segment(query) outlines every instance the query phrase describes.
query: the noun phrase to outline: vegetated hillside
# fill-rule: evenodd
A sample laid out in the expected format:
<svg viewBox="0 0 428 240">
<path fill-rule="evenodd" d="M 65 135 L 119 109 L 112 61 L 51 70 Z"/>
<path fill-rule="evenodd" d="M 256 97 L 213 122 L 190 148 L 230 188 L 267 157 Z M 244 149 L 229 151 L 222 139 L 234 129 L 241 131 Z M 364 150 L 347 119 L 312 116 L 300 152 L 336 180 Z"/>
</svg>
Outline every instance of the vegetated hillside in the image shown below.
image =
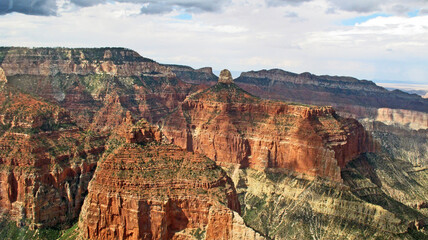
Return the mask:
<svg viewBox="0 0 428 240">
<path fill-rule="evenodd" d="M 190 68 L 166 67 L 124 48 L 83 49 L 47 48 L 0 48 L 0 86 L 2 104 L 0 119 L 2 149 L 13 149 L 0 152 L 1 177 L 0 181 L 1 223 L 0 236 L 9 239 L 20 239 L 24 236 L 43 239 L 87 237 L 92 238 L 163 239 L 291 239 L 423 239 L 427 237 L 423 222 L 428 222 L 426 205 L 428 176 L 425 165 L 411 165 L 409 149 L 390 151 L 405 145 L 402 137 L 397 148 L 396 142 L 375 144 L 357 121 L 341 117 L 330 107 L 320 107 L 263 100 L 236 86 L 227 71 L 220 76 L 220 83 L 207 89 L 213 82 L 208 68 L 195 75 Z M 179 78 L 179 71 L 187 72 L 187 77 L 201 76 L 207 84 L 199 86 L 186 83 Z M 385 109 L 378 119 L 397 118 L 401 113 Z M 408 130 L 400 125 L 401 132 L 394 128 L 393 135 L 384 138 L 393 139 Z M 407 149 L 418 143 L 418 139 L 406 143 Z M 385 125 L 385 133 L 393 132 L 389 128 L 395 125 Z M 161 132 L 148 121 L 162 126 Z M 413 156 L 418 159 L 425 153 L 421 151 Z M 414 130 L 416 134 L 423 136 L 423 130 Z M 167 142 L 183 146 L 184 150 Z M 374 125 L 378 130 L 384 125 Z"/>
</svg>

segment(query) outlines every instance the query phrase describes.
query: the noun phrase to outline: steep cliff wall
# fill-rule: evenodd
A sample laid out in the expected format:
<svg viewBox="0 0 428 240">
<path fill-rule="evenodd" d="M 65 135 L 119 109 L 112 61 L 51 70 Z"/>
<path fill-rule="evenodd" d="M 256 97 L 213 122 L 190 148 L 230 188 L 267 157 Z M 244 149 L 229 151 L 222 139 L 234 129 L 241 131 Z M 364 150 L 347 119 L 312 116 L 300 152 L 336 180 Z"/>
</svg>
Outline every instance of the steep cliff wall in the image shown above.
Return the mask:
<svg viewBox="0 0 428 240">
<path fill-rule="evenodd" d="M 127 49 L 119 48 L 81 49 L 51 48 L 0 48 L 1 55 L 5 56 L 0 64 L 9 80 L 9 85 L 21 90 L 43 98 L 48 101 L 58 104 L 68 110 L 79 126 L 86 128 L 90 126 L 92 130 L 104 132 L 118 125 L 128 110 L 137 118 L 145 118 L 152 122 L 156 122 L 174 108 L 196 87 L 183 82 L 175 77 L 174 73 L 170 69 Z"/>
<path fill-rule="evenodd" d="M 190 153 L 175 146 L 160 143 L 161 137 L 160 133 L 146 122 L 139 122 L 133 126 L 129 121 L 125 121 L 116 134 L 111 138 L 107 152 L 96 171 L 95 178 L 90 182 L 89 193 L 82 210 L 79 225 L 84 238 L 95 239 L 195 239 L 195 234 L 206 239 L 235 239 L 231 237 L 252 233 L 252 239 L 263 239 L 252 230 L 246 227 L 234 211 L 240 212 L 239 203 L 231 180 L 214 162 L 200 155 Z"/>
<path fill-rule="evenodd" d="M 352 105 L 370 108 L 382 108 L 405 109 L 422 112 L 428 112 L 428 101 L 415 94 L 408 94 L 398 90 L 390 91 L 378 86 L 372 82 L 348 77 L 326 76 L 319 76 L 308 73 L 296 74 L 277 69 L 267 70 L 244 72 L 235 80 L 237 84 L 246 90 L 258 96 L 266 98 L 320 105 L 331 105 L 335 107 Z"/>
<path fill-rule="evenodd" d="M 1 215 L 22 225 L 29 225 L 31 229 L 66 224 L 76 219 L 79 214 L 84 197 L 87 193 L 87 186 L 93 174 L 99 154 L 103 151 L 103 140 L 80 131 L 71 120 L 67 112 L 59 107 L 36 99 L 30 96 L 5 87 L 0 92 L 0 205 Z"/>
<path fill-rule="evenodd" d="M 137 76 L 143 73 L 151 74 L 155 75 L 159 74 L 173 76 L 174 74 L 165 67 L 158 64 L 150 59 L 144 58 L 134 51 L 122 48 L 100 48 L 96 49 L 84 48 L 80 49 L 56 48 L 1 48 L 0 50 L 4 56 L 1 62 L 1 66 L 6 70 L 8 76 L 18 75 L 51 76 L 59 74 L 70 74 L 85 75 L 103 73 L 120 76 Z"/>
<path fill-rule="evenodd" d="M 190 67 L 186 66 L 178 65 L 168 65 L 164 64 L 164 66 L 168 67 L 177 77 L 183 81 L 190 83 L 197 84 L 202 84 L 210 86 L 214 85 L 217 81 L 218 77 L 212 72 L 212 68 L 211 67 L 207 67 L 198 69 L 194 69 Z"/>
<path fill-rule="evenodd" d="M 165 119 L 162 130 L 171 142 L 189 150 L 202 153 L 218 162 L 238 163 L 243 167 L 250 167 L 259 169 L 272 168 L 284 168 L 314 176 L 323 176 L 340 182 L 340 167 L 344 167 L 348 162 L 363 152 L 373 151 L 375 147 L 369 136 L 358 122 L 352 119 L 347 119 L 337 116 L 332 108 L 326 107 L 314 107 L 261 100 L 247 93 L 232 83 L 220 83 L 206 90 L 190 96 L 181 104 L 177 110 Z"/>
</svg>

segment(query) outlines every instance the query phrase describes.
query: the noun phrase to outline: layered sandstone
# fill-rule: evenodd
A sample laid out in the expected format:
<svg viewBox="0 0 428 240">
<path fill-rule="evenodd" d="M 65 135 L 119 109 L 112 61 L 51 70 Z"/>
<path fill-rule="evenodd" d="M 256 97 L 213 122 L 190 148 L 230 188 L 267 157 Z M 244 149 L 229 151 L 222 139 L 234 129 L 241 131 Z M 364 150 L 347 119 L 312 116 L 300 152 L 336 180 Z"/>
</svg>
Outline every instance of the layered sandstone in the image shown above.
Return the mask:
<svg viewBox="0 0 428 240">
<path fill-rule="evenodd" d="M 0 64 L 7 74 L 8 84 L 21 90 L 43 98 L 48 101 L 58 104 L 69 111 L 79 126 L 86 128 L 90 127 L 94 131 L 108 133 L 111 129 L 120 124 L 120 120 L 124 117 L 127 111 L 131 112 L 133 116 L 139 119 L 143 117 L 152 122 L 156 122 L 163 116 L 176 107 L 195 87 L 178 79 L 170 69 L 140 55 L 133 51 L 121 48 L 76 49 L 57 48 L 0 48 L 0 55 L 4 56 Z"/>
<path fill-rule="evenodd" d="M 209 85 L 209 86 L 213 85 L 217 82 L 218 78 L 212 71 L 212 67 L 206 67 L 198 69 L 194 69 L 190 67 L 186 66 L 178 65 L 163 65 L 169 68 L 179 79 L 188 83 L 198 84 Z"/>
<path fill-rule="evenodd" d="M 326 76 L 319 76 L 308 73 L 297 74 L 276 69 L 267 70 L 244 72 L 234 81 L 240 86 L 252 93 L 262 97 L 320 105 L 332 105 L 336 107 L 353 105 L 372 108 L 381 108 L 404 109 L 423 112 L 428 112 L 428 101 L 415 94 L 409 94 L 398 90 L 390 91 L 378 86 L 373 82 L 364 80 L 360 80 L 350 77 Z"/>
<path fill-rule="evenodd" d="M 35 99 L 28 95 L 17 92 L 6 87 L 0 91 L 0 201 L 1 216 L 23 225 L 28 225 L 32 228 L 55 226 L 59 224 L 65 224 L 76 219 L 79 214 L 81 205 L 87 192 L 87 186 L 93 174 L 99 154 L 103 151 L 102 139 L 98 139 L 94 136 L 88 136 L 81 132 L 70 119 L 67 112 L 57 106 Z"/>
<path fill-rule="evenodd" d="M 128 117 L 109 141 L 117 144 L 111 144 L 106 154 L 97 169 L 94 178 L 89 185 L 89 193 L 85 201 L 80 218 L 79 225 L 84 238 L 95 239 L 195 239 L 195 233 L 201 234 L 206 239 L 236 239 L 232 236 L 251 236 L 255 239 L 260 239 L 260 235 L 247 228 L 234 211 L 239 212 L 240 208 L 234 187 L 228 176 L 214 162 L 203 156 L 185 151 L 175 146 L 161 143 L 161 133 L 155 128 L 150 126 L 146 121 L 142 120 L 133 125 Z"/>
<path fill-rule="evenodd" d="M 142 57 L 134 51 L 122 48 L 77 49 L 57 48 L 12 48 L 0 50 L 7 51 L 1 63 L 2 68 L 7 69 L 8 76 L 18 75 L 53 76 L 59 74 L 73 74 L 84 75 L 104 73 L 119 76 L 137 76 L 143 73 L 148 74 L 162 74 L 166 76 L 174 76 L 174 74 L 165 67 L 158 64 L 152 60 Z"/>
<path fill-rule="evenodd" d="M 422 239 L 425 235 L 423 230 L 412 237 L 412 231 L 407 228 L 409 224 L 425 220 L 424 215 L 386 196 L 381 186 L 391 173 L 385 174 L 378 174 L 367 162 L 363 164 L 360 175 L 356 169 L 360 168 L 360 159 L 350 162 L 343 172 L 344 184 L 339 184 L 319 179 L 309 180 L 300 178 L 286 171 L 270 170 L 262 172 L 252 169 L 240 169 L 232 165 L 224 166 L 235 184 L 238 195 L 241 200 L 242 216 L 248 226 L 272 239 L 356 239 Z M 407 187 L 406 193 L 410 194 L 410 198 L 420 195 L 417 199 L 427 196 L 422 186 L 417 188 Z M 407 174 L 405 170 L 397 169 L 395 173 L 401 175 L 399 179 Z M 415 183 L 423 184 L 423 178 L 418 179 L 412 178 Z M 376 164 L 384 165 L 381 158 Z M 381 180 L 380 186 L 373 183 L 372 178 L 378 185 Z M 388 161 L 388 165 L 392 163 Z"/>
<path fill-rule="evenodd" d="M 410 110 L 399 109 L 379 108 L 376 115 L 375 121 L 382 122 L 389 125 L 398 124 L 408 126 L 412 129 L 416 130 L 423 129 L 428 129 L 428 113 L 412 111 Z"/>
<path fill-rule="evenodd" d="M 259 169 L 274 168 L 284 168 L 314 176 L 326 177 L 340 182 L 340 168 L 361 153 L 374 150 L 374 145 L 362 126 L 356 120 L 341 118 L 329 107 L 314 107 L 262 100 L 255 97 L 244 91 L 232 83 L 219 83 L 213 87 L 190 96 L 180 105 L 177 111 L 173 113 L 164 121 L 162 130 L 167 138 L 173 143 L 189 150 L 202 153 L 215 161 L 239 164 L 243 167 L 250 167 Z"/>
</svg>

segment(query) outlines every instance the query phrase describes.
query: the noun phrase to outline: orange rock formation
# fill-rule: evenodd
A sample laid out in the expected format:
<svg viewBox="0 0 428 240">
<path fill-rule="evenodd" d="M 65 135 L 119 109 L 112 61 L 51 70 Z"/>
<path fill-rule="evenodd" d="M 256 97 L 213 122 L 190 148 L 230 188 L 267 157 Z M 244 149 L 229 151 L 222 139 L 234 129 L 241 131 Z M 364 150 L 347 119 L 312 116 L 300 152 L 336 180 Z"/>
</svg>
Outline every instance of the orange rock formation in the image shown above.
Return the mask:
<svg viewBox="0 0 428 240">
<path fill-rule="evenodd" d="M 214 162 L 203 156 L 185 151 L 176 146 L 161 143 L 161 134 L 157 129 L 149 125 L 145 120 L 141 120 L 133 126 L 131 118 L 127 118 L 114 135 L 110 142 L 121 142 L 114 148 L 112 144 L 97 169 L 94 178 L 89 185 L 89 194 L 83 206 L 79 224 L 83 237 L 91 239 L 192 239 L 192 233 L 198 230 L 206 232 L 207 239 L 232 239 L 232 229 L 238 230 L 235 235 L 243 234 L 251 235 L 255 239 L 260 236 L 239 221 L 240 217 L 232 211 L 240 212 L 240 208 L 236 193 L 230 178 Z M 218 231 L 220 226 L 225 229 Z"/>
<path fill-rule="evenodd" d="M 363 128 L 356 120 L 341 118 L 329 107 L 313 107 L 258 99 L 231 83 L 219 83 L 209 89 L 190 96 L 179 106 L 178 110 L 169 116 L 163 124 L 163 131 L 165 135 L 171 142 L 189 150 L 202 153 L 218 162 L 238 163 L 243 167 L 251 167 L 259 169 L 272 168 L 284 168 L 314 176 L 326 177 L 340 182 L 340 168 L 361 153 L 375 150 L 370 137 Z"/>
<path fill-rule="evenodd" d="M 37 100 L 30 96 L 11 90 L 6 87 L 0 91 L 0 211 L 1 215 L 20 224 L 28 224 L 32 228 L 54 226 L 74 220 L 79 215 L 80 209 L 87 191 L 87 186 L 95 169 L 97 157 L 103 150 L 103 146 L 94 138 L 85 135 L 76 128 L 70 120 L 68 114 L 65 110 L 53 105 Z"/>
</svg>

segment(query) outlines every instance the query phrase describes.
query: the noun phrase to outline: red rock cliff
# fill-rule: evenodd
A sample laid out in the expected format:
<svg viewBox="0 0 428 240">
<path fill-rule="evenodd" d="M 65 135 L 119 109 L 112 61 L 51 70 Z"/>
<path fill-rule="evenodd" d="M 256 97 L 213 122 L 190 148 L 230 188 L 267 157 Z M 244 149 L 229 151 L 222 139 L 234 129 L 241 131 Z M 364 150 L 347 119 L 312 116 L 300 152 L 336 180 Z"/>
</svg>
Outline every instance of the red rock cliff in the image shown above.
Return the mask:
<svg viewBox="0 0 428 240">
<path fill-rule="evenodd" d="M 7 88 L 0 90 L 0 207 L 1 215 L 20 224 L 27 224 L 32 228 L 54 226 L 72 221 L 79 215 L 80 209 L 87 191 L 87 186 L 95 169 L 97 157 L 103 150 L 102 144 L 95 138 L 85 135 L 74 126 L 65 110 L 53 105 L 35 99 L 29 96 Z"/>
<path fill-rule="evenodd" d="M 41 97 L 47 101 L 55 103 L 68 110 L 79 126 L 86 128 L 90 127 L 94 131 L 105 132 L 119 125 L 126 112 L 130 111 L 137 119 L 145 118 L 151 122 L 156 122 L 183 101 L 190 91 L 195 87 L 178 79 L 170 69 L 142 56 L 131 50 L 120 48 L 77 49 L 55 48 L 9 48 L 0 50 L 4 58 L 0 64 L 9 80 L 7 84 L 21 90 Z"/>
<path fill-rule="evenodd" d="M 219 83 L 209 89 L 190 96 L 179 106 L 177 111 L 172 114 L 164 121 L 162 129 L 165 135 L 171 142 L 189 150 L 202 153 L 218 162 L 226 162 L 240 164 L 244 167 L 251 167 L 259 169 L 272 168 L 284 168 L 314 176 L 326 177 L 340 182 L 340 168 L 361 153 L 375 150 L 370 137 L 363 128 L 356 120 L 341 118 L 329 107 L 313 107 L 261 100 L 247 93 L 232 83 Z"/>
<path fill-rule="evenodd" d="M 83 206 L 79 224 L 83 237 L 91 239 L 193 239 L 192 234 L 198 231 L 206 232 L 206 239 L 233 239 L 230 231 L 242 229 L 234 235 L 251 233 L 255 240 L 258 234 L 235 221 L 241 217 L 234 215 L 233 211 L 239 212 L 240 208 L 236 193 L 230 178 L 214 162 L 203 156 L 185 151 L 176 146 L 161 143 L 161 133 L 143 120 L 133 126 L 128 118 L 118 129 L 110 141 L 109 148 L 97 169 L 94 178 L 89 185 L 89 193 Z M 223 234 L 213 227 L 220 227 L 226 229 Z"/>
</svg>

